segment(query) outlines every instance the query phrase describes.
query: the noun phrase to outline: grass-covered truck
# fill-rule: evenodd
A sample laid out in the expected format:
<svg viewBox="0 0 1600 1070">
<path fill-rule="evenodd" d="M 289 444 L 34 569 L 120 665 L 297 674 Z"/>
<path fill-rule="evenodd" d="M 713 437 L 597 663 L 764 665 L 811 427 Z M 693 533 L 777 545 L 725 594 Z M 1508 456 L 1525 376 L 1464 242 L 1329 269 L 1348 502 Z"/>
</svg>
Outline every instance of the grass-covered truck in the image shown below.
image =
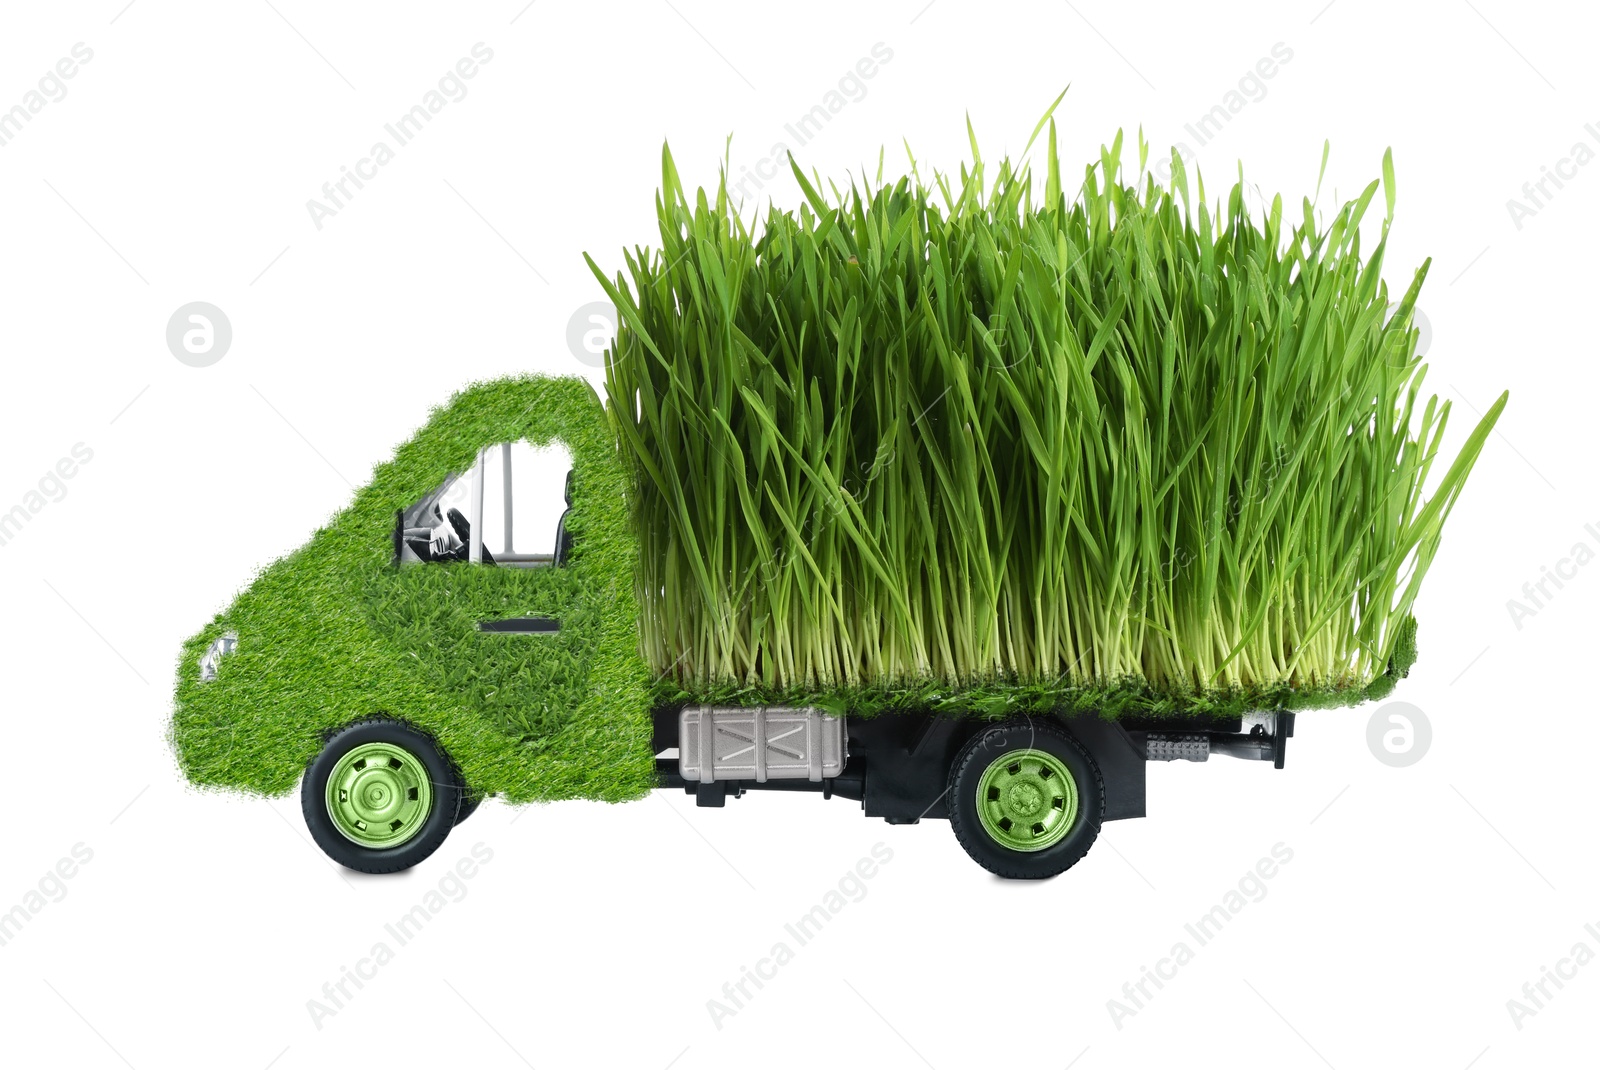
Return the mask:
<svg viewBox="0 0 1600 1070">
<path fill-rule="evenodd" d="M 277 796 L 299 787 L 315 841 L 340 864 L 374 873 L 404 869 L 427 857 L 482 798 L 624 802 L 679 787 L 708 807 L 753 790 L 807 791 L 859 801 L 866 815 L 898 823 L 946 817 L 973 859 L 1003 877 L 1048 878 L 1082 858 L 1106 820 L 1144 816 L 1147 762 L 1223 755 L 1282 763 L 1296 712 L 1383 696 L 1415 658 L 1413 604 L 1451 506 L 1505 401 L 1503 396 L 1431 482 L 1450 406 L 1423 401 L 1412 314 L 1426 265 L 1394 306 L 1380 277 L 1395 186 L 1385 157 L 1382 236 L 1363 258 L 1359 228 L 1379 181 L 1320 225 L 1310 200 L 1291 226 L 1278 199 L 1253 216 L 1241 182 L 1214 208 L 1174 158 L 1170 186 L 1122 169 L 1120 135 L 1072 197 L 1063 193 L 1052 126 L 1044 184 L 1004 162 L 989 186 L 978 154 L 957 178 L 868 179 L 827 197 L 796 167 L 806 204 L 745 221 L 722 189 L 689 198 L 664 153 L 658 248 L 629 253 L 625 275 L 595 272 L 620 311 L 602 401 L 584 380 L 528 377 L 472 385 L 441 408 L 307 545 L 269 566 L 183 649 L 171 739 L 192 782 Z M 517 450 L 558 445 L 571 457 L 560 518 L 530 541 Z"/>
</svg>

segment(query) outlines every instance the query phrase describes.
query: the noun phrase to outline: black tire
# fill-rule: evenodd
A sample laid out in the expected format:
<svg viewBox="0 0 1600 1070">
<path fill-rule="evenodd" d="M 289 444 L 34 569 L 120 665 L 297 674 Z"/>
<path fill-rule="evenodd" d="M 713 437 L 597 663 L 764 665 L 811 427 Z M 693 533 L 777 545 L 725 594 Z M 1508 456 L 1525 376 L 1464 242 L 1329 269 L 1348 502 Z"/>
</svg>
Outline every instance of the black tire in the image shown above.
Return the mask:
<svg viewBox="0 0 1600 1070">
<path fill-rule="evenodd" d="M 453 824 L 458 826 L 474 813 L 483 800 L 484 796 L 476 794 L 462 786 L 460 792 L 460 801 Z"/>
<path fill-rule="evenodd" d="M 461 771 L 452 760 L 452 769 L 459 791 L 459 801 L 453 824 L 458 826 L 474 813 L 486 796 L 482 793 L 474 792 L 469 788 Z"/>
<path fill-rule="evenodd" d="M 348 868 L 371 874 L 391 873 L 411 868 L 427 858 L 440 846 L 456 822 L 461 808 L 462 789 L 449 759 L 429 736 L 399 721 L 388 718 L 370 718 L 350 724 L 334 734 L 308 766 L 301 788 L 302 810 L 312 837 L 330 858 Z M 413 835 L 396 846 L 379 849 L 359 844 L 341 832 L 328 812 L 327 794 L 329 777 L 342 757 L 356 746 L 368 743 L 386 743 L 406 749 L 425 770 L 432 788 L 432 806 Z"/>
<path fill-rule="evenodd" d="M 1083 858 L 1098 835 L 1104 814 L 1104 782 L 1099 768 L 1085 748 L 1057 723 L 1043 718 L 1011 721 L 980 732 L 963 747 L 952 764 L 948 785 L 948 808 L 952 827 L 963 848 L 979 865 L 1001 877 L 1011 879 L 1046 879 L 1060 874 Z M 1009 752 L 1026 749 L 1042 751 L 1061 761 L 1073 778 L 1078 794 L 1078 812 L 1062 839 L 1041 850 L 1019 850 L 1002 844 L 985 828 L 979 814 L 978 788 L 985 772 L 994 761 Z"/>
</svg>

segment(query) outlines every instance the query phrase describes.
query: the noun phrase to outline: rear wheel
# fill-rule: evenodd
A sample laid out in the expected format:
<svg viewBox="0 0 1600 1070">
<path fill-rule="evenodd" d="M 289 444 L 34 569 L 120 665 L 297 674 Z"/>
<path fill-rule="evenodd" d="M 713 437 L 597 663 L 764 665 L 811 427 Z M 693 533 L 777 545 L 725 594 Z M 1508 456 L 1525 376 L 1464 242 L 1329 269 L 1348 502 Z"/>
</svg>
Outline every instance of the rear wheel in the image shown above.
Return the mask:
<svg viewBox="0 0 1600 1070">
<path fill-rule="evenodd" d="M 1015 879 L 1043 879 L 1059 874 L 1082 858 L 1097 837 L 1104 813 L 1104 788 L 1100 771 L 1088 752 L 1063 729 L 1048 721 L 1011 721 L 976 735 L 958 754 L 952 766 L 948 789 L 951 824 L 960 843 L 976 862 L 1000 876 Z"/>
<path fill-rule="evenodd" d="M 384 717 L 358 721 L 335 733 L 310 764 L 302 783 L 302 810 L 315 842 L 337 863 L 364 873 L 388 873 L 410 868 L 434 853 L 456 822 L 462 791 L 449 761 L 431 737 L 401 722 Z"/>
</svg>

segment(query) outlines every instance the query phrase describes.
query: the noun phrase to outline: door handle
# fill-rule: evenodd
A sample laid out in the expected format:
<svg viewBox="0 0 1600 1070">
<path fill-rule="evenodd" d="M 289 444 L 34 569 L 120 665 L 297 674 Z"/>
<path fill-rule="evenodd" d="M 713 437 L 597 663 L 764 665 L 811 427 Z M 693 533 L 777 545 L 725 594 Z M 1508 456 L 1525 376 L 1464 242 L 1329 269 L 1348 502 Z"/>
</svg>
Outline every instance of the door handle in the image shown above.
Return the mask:
<svg viewBox="0 0 1600 1070">
<path fill-rule="evenodd" d="M 543 617 L 520 617 L 479 621 L 477 627 L 480 632 L 487 633 L 514 634 L 552 634 L 560 631 L 560 620 Z"/>
</svg>

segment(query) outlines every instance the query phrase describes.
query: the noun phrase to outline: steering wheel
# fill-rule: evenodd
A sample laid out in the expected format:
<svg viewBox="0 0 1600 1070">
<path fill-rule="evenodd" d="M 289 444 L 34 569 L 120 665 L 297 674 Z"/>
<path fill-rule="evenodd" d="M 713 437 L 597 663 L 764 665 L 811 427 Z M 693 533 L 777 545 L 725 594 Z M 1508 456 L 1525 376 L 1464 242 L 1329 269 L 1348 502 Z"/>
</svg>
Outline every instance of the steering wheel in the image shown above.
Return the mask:
<svg viewBox="0 0 1600 1070">
<path fill-rule="evenodd" d="M 465 555 L 470 553 L 470 525 L 468 521 L 459 509 L 453 507 L 448 510 L 446 517 L 463 545 L 463 560 L 468 559 Z M 481 547 L 482 563 L 488 565 L 497 564 L 486 545 Z"/>
</svg>

